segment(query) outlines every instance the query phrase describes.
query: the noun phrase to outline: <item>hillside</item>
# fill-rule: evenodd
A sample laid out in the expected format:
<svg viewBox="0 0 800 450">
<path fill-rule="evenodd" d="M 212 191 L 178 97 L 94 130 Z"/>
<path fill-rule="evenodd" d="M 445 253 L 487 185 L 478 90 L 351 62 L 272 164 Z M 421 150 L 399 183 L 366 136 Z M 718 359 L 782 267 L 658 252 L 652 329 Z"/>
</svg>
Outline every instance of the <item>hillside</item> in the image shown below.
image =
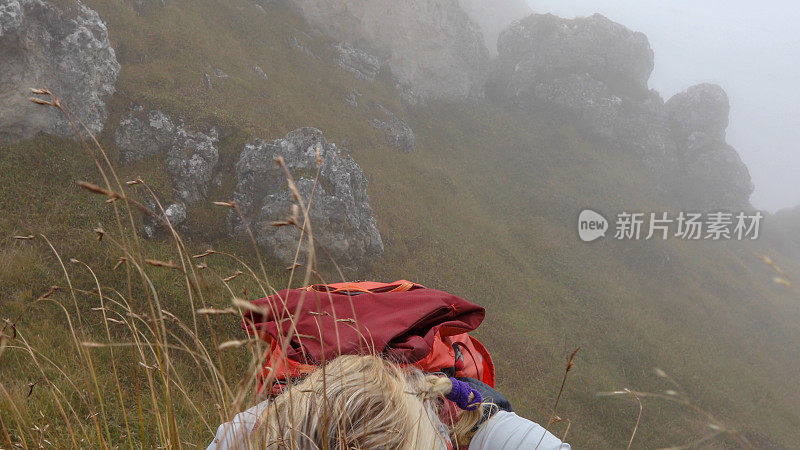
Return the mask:
<svg viewBox="0 0 800 450">
<path fill-rule="evenodd" d="M 155 108 L 200 130 L 218 130 L 218 183 L 211 183 L 204 200 L 188 205 L 186 243 L 192 254 L 211 248 L 236 253 L 255 265 L 256 256 L 247 240 L 228 237 L 228 211 L 209 202 L 232 200 L 238 154 L 254 139 L 276 140 L 301 127 L 315 127 L 365 171 L 369 201 L 385 248 L 379 258 L 345 269 L 346 278 L 391 280 L 404 278 L 454 293 L 488 308 L 487 319 L 477 333 L 496 357 L 500 390 L 506 393 L 520 414 L 546 423 L 570 352 L 581 346 L 558 411 L 570 421 L 568 441 L 576 448 L 625 448 L 635 424 L 639 406 L 631 397 L 598 397 L 595 393 L 626 388 L 658 393 L 673 387 L 653 372 L 660 367 L 682 386 L 691 401 L 761 448 L 793 448 L 800 439 L 800 394 L 795 381 L 800 371 L 800 305 L 797 287 L 774 283 L 775 272 L 759 258 L 765 253 L 791 278 L 800 281 L 800 259 L 766 232 L 758 241 L 618 241 L 608 237 L 592 243 L 580 242 L 575 229 L 578 213 L 588 207 L 611 217 L 616 211 L 679 212 L 683 198 L 656 182 L 651 169 L 585 127 L 586 118 L 540 104 L 523 109 L 502 95 L 463 99 L 431 98 L 412 103 L 385 66 L 370 80 L 357 78 L 331 60 L 333 40 L 307 23 L 297 9 L 278 2 L 189 0 L 115 2 L 84 0 L 104 20 L 120 66 L 115 93 L 107 98 L 108 117 L 98 139 L 116 163 L 122 151 L 114 140 L 119 124 L 133 104 Z M 65 284 L 61 266 L 42 239 L 14 240 L 12 235 L 46 235 L 65 261 L 75 257 L 96 269 L 105 286 L 126 281 L 123 272 L 110 270 L 121 255 L 107 240 L 97 244 L 93 228 L 115 229 L 112 208 L 74 184 L 78 179 L 101 183 L 93 162 L 73 138 L 41 135 L 0 145 L 0 296 L 0 316 L 11 319 L 52 286 Z M 1 355 L 3 440 L 22 433 L 14 407 L 34 423 L 41 409 L 58 418 L 58 407 L 40 390 L 28 395 L 28 384 L 41 377 L 27 358 L 10 351 Z M 646 397 L 634 448 L 673 447 L 697 440 L 713 431 L 692 408 Z M 15 326 L 26 339 L 78 379 L 85 377 L 68 357 L 70 337 L 58 306 L 43 302 Z M 156 154 L 118 168 L 122 182 L 141 177 L 160 193 L 165 204 L 178 200 L 165 156 Z M 404 119 L 414 133 L 414 152 L 398 151 L 371 122 L 382 108 Z M 173 312 L 190 312 L 182 279 L 153 269 L 164 305 Z M 203 446 L 213 435 L 188 405 L 178 410 L 183 441 Z M 143 256 L 165 261 L 179 259 L 173 241 L 158 237 L 142 241 Z M 244 339 L 235 321 L 219 318 L 212 327 L 221 340 Z M 266 259 L 271 285 L 281 287 L 289 283 L 283 260 Z M 209 305 L 228 307 L 231 293 L 210 282 L 204 292 Z M 90 291 L 95 285 L 89 272 L 70 265 L 74 285 Z M 133 438 L 155 446 L 156 425 L 148 418 Z M 213 427 L 218 414 L 198 387 L 197 402 Z M 111 442 L 126 442 L 120 416 L 110 428 Z M 728 434 L 706 444 L 712 448 L 733 448 L 737 440 Z M 247 358 L 246 350 L 225 359 L 231 372 Z M 236 264 L 220 260 L 215 268 L 223 277 L 235 272 Z M 69 446 L 66 436 L 48 432 L 55 445 Z M 331 281 L 341 277 L 330 267 L 320 275 Z M 86 295 L 81 306 L 88 313 L 96 299 Z M 113 383 L 109 370 L 99 371 L 105 385 Z M 357 107 L 348 104 L 348 94 L 357 90 Z M 257 290 L 245 281 L 231 289 L 248 286 L 251 298 Z M 73 304 L 67 293 L 58 293 L 59 302 Z M 139 385 L 124 392 L 133 399 Z M 145 193 L 132 185 L 131 196 Z M 566 423 L 554 426 L 562 436 Z"/>
</svg>

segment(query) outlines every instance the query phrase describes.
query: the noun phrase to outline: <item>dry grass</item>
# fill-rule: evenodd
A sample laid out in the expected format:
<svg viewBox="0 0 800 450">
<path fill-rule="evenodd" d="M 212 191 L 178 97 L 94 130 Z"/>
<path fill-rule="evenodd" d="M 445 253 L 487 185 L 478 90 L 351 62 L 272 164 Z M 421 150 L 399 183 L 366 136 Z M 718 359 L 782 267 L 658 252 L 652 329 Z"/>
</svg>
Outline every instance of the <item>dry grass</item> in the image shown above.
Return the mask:
<svg viewBox="0 0 800 450">
<path fill-rule="evenodd" d="M 631 396 L 636 400 L 639 410 L 638 416 L 629 441 L 628 448 L 632 445 L 642 417 L 643 409 L 642 399 L 658 399 L 674 403 L 695 413 L 711 432 L 692 441 L 684 444 L 665 448 L 660 450 L 681 450 L 701 447 L 726 436 L 732 437 L 739 447 L 748 449 L 755 448 L 744 435 L 737 430 L 726 425 L 712 414 L 696 404 L 678 382 L 660 368 L 655 368 L 654 372 L 660 378 L 666 381 L 671 387 L 661 392 L 645 392 L 632 390 L 627 388 L 615 391 L 597 393 L 599 397 L 620 396 Z"/>
<path fill-rule="evenodd" d="M 53 287 L 4 324 L 0 338 L 0 353 L 39 372 L 36 381 L 29 382 L 28 398 L 36 391 L 45 391 L 39 405 L 49 405 L 50 412 L 28 410 L 28 403 L 11 384 L 3 384 L 1 401 L 4 414 L 0 422 L 0 436 L 5 444 L 27 448 L 42 446 L 112 448 L 123 442 L 131 447 L 151 445 L 160 448 L 203 445 L 212 435 L 217 425 L 254 403 L 256 376 L 265 356 L 264 342 L 257 340 L 234 342 L 218 335 L 208 316 L 221 312 L 208 304 L 200 287 L 213 277 L 228 292 L 232 306 L 223 312 L 241 316 L 242 310 L 230 285 L 236 277 L 251 277 L 264 297 L 277 291 L 268 282 L 265 269 L 259 275 L 246 264 L 232 276 L 220 277 L 210 263 L 194 264 L 199 257 L 207 257 L 219 252 L 191 256 L 174 228 L 166 221 L 176 249 L 176 260 L 165 261 L 147 256 L 137 236 L 133 210 L 145 209 L 126 192 L 134 186 L 148 186 L 141 180 L 122 184 L 103 148 L 85 126 L 50 91 L 37 89 L 33 103 L 59 109 L 72 124 L 86 152 L 91 156 L 106 186 L 79 181 L 80 188 L 105 197 L 114 212 L 114 232 L 96 227 L 97 245 L 110 246 L 109 250 L 122 255 L 112 269 L 126 271 L 126 285 L 120 288 L 103 284 L 91 266 L 73 257 L 66 262 L 45 236 L 16 236 L 20 244 L 5 253 L 0 266 L 0 277 L 10 284 L 25 285 L 36 273 L 26 269 L 42 258 L 36 241 L 44 241 L 62 269 L 64 285 Z M 76 363 L 66 372 L 44 348 L 31 344 L 31 337 L 17 325 L 33 309 L 47 302 L 56 307 L 72 339 L 58 350 L 68 352 Z M 185 284 L 185 297 L 191 305 L 188 316 L 170 312 L 160 295 L 158 271 L 176 271 Z M 224 350 L 245 345 L 251 358 L 243 380 L 241 372 L 225 376 L 234 369 L 224 356 Z M 203 433 L 189 433 L 176 417 L 185 417 L 185 409 L 194 411 L 193 415 L 202 425 Z M 75 271 L 89 273 L 92 286 L 84 289 L 73 282 Z M 309 264 L 302 281 L 307 284 L 313 275 L 313 264 Z M 97 371 L 111 372 L 111 386 Z M 148 439 L 145 430 L 154 425 L 155 435 Z M 88 301 L 95 305 L 88 314 L 82 304 Z M 314 240 L 309 227 L 303 229 L 309 241 Z M 156 217 L 165 217 L 162 213 L 146 212 Z M 201 278 L 199 270 L 212 274 Z"/>
</svg>

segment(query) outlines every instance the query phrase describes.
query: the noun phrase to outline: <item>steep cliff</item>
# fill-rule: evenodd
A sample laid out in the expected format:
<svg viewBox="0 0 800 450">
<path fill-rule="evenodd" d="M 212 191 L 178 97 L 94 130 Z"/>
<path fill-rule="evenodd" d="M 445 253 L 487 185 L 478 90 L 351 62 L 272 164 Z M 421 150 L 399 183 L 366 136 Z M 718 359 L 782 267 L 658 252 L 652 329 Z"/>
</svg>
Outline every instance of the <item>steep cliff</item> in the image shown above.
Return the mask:
<svg viewBox="0 0 800 450">
<path fill-rule="evenodd" d="M 482 88 L 489 62 L 489 54 L 482 35 L 478 27 L 459 6 L 457 0 L 415 0 L 399 2 L 392 0 L 292 0 L 296 7 L 311 24 L 336 40 L 367 50 L 385 62 L 400 85 L 422 98 L 437 98 L 464 99 Z"/>
</svg>

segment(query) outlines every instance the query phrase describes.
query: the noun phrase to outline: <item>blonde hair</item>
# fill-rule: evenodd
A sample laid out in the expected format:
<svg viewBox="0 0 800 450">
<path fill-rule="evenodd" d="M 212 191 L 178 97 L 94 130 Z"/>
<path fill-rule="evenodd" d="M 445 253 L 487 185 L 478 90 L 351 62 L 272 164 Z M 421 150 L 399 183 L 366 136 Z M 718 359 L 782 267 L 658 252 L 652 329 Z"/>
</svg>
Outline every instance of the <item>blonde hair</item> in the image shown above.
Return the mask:
<svg viewBox="0 0 800 450">
<path fill-rule="evenodd" d="M 472 429 L 480 418 L 481 408 L 474 412 L 465 412 L 454 428 L 448 430 L 438 418 L 439 399 L 453 389 L 449 378 L 433 375 L 427 375 L 414 368 L 404 368 L 376 356 L 343 355 L 307 376 L 302 382 L 288 387 L 272 401 L 261 415 L 258 425 L 251 435 L 250 444 L 259 449 L 326 449 L 335 450 L 368 449 L 423 449 L 440 450 L 446 448 L 443 430 L 457 445 L 465 446 L 472 434 Z"/>
</svg>

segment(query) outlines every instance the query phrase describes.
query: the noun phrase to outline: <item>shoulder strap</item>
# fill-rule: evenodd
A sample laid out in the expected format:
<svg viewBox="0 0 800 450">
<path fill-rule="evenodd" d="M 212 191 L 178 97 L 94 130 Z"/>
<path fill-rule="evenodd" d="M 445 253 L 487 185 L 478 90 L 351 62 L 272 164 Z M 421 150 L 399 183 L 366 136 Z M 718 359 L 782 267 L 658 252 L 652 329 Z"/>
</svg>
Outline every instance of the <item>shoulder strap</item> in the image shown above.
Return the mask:
<svg viewBox="0 0 800 450">
<path fill-rule="evenodd" d="M 405 280 L 399 280 L 392 283 L 384 283 L 368 281 L 358 282 L 351 282 L 327 284 L 320 284 L 308 286 L 304 288 L 308 291 L 312 291 L 356 295 L 359 293 L 368 293 L 403 292 L 419 288 L 425 288 L 422 285 Z"/>
</svg>

